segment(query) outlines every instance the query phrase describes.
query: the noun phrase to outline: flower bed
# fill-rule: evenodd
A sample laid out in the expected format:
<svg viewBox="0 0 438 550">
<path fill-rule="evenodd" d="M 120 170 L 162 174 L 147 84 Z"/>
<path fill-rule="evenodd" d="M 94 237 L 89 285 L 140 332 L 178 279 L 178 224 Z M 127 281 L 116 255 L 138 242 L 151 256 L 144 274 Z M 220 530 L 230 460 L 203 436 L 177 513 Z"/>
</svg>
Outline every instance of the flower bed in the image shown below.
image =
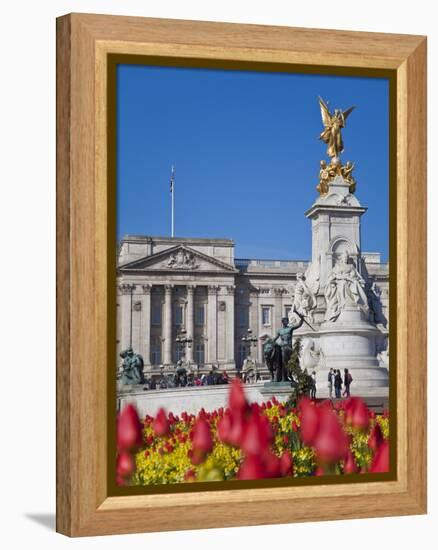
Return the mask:
<svg viewBox="0 0 438 550">
<path fill-rule="evenodd" d="M 183 413 L 179 416 L 160 410 L 155 417 L 148 416 L 141 422 L 133 406 L 129 405 L 119 414 L 117 435 L 118 439 L 117 484 L 142 485 L 178 483 L 196 481 L 222 481 L 234 479 L 244 480 L 292 476 L 299 477 L 315 475 L 384 472 L 389 470 L 389 414 L 375 416 L 360 398 L 350 398 L 333 407 L 331 401 L 315 402 L 302 398 L 296 408 L 278 402 L 275 398 L 262 404 L 247 404 L 242 384 L 236 379 L 231 384 L 228 407 L 209 412 L 202 409 L 197 415 Z"/>
</svg>

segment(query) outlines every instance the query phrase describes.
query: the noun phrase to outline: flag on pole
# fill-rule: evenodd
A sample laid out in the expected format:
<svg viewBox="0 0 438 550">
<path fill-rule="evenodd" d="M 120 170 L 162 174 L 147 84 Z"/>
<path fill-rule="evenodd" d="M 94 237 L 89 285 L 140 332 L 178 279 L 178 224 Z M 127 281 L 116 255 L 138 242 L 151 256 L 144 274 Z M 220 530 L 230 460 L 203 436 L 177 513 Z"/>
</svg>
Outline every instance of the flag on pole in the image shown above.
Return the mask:
<svg viewBox="0 0 438 550">
<path fill-rule="evenodd" d="M 171 170 L 170 187 L 170 192 L 173 193 L 174 189 L 174 167 L 173 165 Z"/>
</svg>

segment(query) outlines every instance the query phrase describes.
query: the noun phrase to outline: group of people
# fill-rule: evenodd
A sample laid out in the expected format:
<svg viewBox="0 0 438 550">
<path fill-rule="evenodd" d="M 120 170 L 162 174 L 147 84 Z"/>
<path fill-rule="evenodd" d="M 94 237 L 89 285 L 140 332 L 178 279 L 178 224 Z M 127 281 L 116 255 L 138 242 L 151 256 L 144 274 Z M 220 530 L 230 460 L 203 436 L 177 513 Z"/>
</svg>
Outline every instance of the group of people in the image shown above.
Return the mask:
<svg viewBox="0 0 438 550">
<path fill-rule="evenodd" d="M 333 389 L 335 393 L 335 398 L 348 397 L 350 396 L 350 387 L 353 379 L 351 374 L 347 368 L 344 369 L 344 378 L 342 378 L 341 372 L 339 369 L 335 369 L 331 368 L 328 374 L 328 381 L 329 395 L 331 399 L 333 396 Z M 342 392 L 342 387 L 345 389 Z"/>
</svg>

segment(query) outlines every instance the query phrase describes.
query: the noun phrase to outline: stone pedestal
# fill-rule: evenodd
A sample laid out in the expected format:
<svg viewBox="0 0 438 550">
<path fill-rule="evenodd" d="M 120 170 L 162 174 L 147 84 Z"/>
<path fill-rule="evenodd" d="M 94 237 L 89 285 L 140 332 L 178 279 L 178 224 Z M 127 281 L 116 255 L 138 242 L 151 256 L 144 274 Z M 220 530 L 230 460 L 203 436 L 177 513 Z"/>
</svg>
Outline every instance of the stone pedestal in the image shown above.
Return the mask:
<svg viewBox="0 0 438 550">
<path fill-rule="evenodd" d="M 281 402 L 287 401 L 292 392 L 291 382 L 267 382 L 258 388 L 265 402 L 275 397 Z"/>
<path fill-rule="evenodd" d="M 380 334 L 379 330 L 367 320 L 361 309 L 353 305 L 345 307 L 335 322 L 323 322 L 319 329 L 319 341 L 323 359 L 323 368 L 319 368 L 317 374 L 317 384 L 326 385 L 329 368 L 339 369 L 343 378 L 346 367 L 354 378 L 351 388 L 356 394 L 358 390 L 380 388 L 388 389 L 388 373 L 386 369 L 379 366 L 379 362 L 376 356 L 375 338 Z"/>
</svg>

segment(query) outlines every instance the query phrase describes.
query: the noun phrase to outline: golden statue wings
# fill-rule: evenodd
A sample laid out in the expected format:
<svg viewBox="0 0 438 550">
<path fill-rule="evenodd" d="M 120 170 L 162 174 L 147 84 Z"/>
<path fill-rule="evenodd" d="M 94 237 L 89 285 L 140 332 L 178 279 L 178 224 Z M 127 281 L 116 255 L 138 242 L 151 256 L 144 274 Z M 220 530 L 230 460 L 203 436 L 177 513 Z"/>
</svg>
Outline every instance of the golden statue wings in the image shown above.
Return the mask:
<svg viewBox="0 0 438 550">
<path fill-rule="evenodd" d="M 341 129 L 345 127 L 345 122 L 350 113 L 352 112 L 355 107 L 354 105 L 345 111 L 336 108 L 333 114 L 330 113 L 327 103 L 319 96 L 319 101 L 324 129 L 321 133 L 319 138 L 327 144 L 327 154 L 329 157 L 338 159 L 340 153 L 344 150 L 341 132 Z"/>
</svg>

